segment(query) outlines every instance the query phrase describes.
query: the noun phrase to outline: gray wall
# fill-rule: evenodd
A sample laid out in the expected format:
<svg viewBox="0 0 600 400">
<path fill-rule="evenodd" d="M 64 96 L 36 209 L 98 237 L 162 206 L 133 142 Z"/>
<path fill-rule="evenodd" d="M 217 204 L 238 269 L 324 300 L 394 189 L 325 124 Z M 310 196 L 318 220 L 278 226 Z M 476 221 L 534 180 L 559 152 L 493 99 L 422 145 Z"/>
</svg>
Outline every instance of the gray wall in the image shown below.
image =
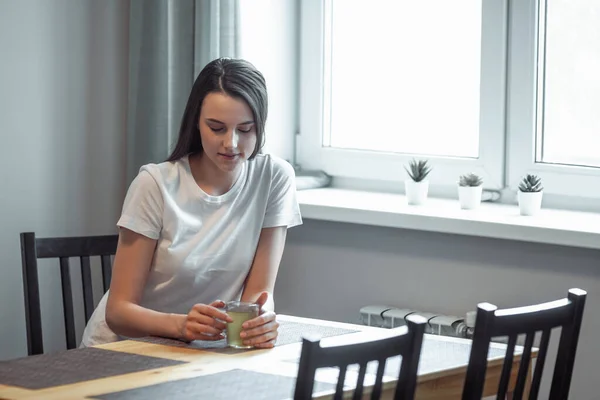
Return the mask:
<svg viewBox="0 0 600 400">
<path fill-rule="evenodd" d="M 240 4 L 240 57 L 252 62 L 264 75 L 267 83 L 269 99 L 269 112 L 265 132 L 265 152 L 275 154 L 287 160 L 292 161 L 294 148 L 292 139 L 297 126 L 297 110 L 295 106 L 298 92 L 296 79 L 298 66 L 297 51 L 298 5 L 296 0 L 254 0 L 248 1 L 242 0 Z"/>
<path fill-rule="evenodd" d="M 26 355 L 20 251 L 18 233 L 24 231 L 34 231 L 40 236 L 57 235 L 109 234 L 114 232 L 124 193 L 124 166 L 125 110 L 127 95 L 127 41 L 128 2 L 121 0 L 92 1 L 88 0 L 0 0 L 0 161 L 0 360 Z M 47 306 L 60 303 L 59 268 L 55 265 L 41 270 L 44 335 L 49 351 L 65 347 L 58 338 L 62 332 L 62 310 Z"/>
<path fill-rule="evenodd" d="M 567 290 L 572 287 L 579 287 L 588 291 L 588 297 L 573 380 L 571 398 L 579 400 L 600 399 L 598 388 L 598 364 L 600 360 L 600 346 L 597 341 L 600 324 L 600 251 L 508 241 L 309 220 L 305 220 L 304 225 L 290 230 L 275 290 L 276 307 L 279 313 L 343 321 L 358 322 L 359 308 L 369 304 L 382 304 L 461 316 L 475 307 L 477 302 L 488 301 L 503 308 L 549 301 L 566 296 Z M 548 398 L 543 392 L 540 398 Z"/>
</svg>

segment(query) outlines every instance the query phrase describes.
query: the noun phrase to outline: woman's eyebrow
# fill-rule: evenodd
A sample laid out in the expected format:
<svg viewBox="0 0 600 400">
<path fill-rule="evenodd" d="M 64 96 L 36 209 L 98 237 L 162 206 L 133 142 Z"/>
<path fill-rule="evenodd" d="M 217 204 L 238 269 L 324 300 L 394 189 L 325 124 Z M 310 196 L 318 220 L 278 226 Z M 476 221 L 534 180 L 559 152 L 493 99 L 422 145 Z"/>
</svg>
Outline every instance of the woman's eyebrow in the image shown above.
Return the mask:
<svg viewBox="0 0 600 400">
<path fill-rule="evenodd" d="M 207 118 L 206 121 L 220 124 L 225 125 L 225 123 L 216 119 L 211 118 Z M 239 125 L 246 125 L 254 123 L 254 121 L 253 120 L 249 120 L 238 124 Z"/>
</svg>

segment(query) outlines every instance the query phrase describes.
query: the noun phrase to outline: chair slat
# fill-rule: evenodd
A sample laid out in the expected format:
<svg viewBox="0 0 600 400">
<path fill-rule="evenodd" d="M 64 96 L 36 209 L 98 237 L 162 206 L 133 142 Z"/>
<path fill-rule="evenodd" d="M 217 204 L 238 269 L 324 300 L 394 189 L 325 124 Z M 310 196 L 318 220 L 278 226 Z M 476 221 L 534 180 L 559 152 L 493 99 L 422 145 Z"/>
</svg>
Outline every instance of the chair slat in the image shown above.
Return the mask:
<svg viewBox="0 0 600 400">
<path fill-rule="evenodd" d="M 340 366 L 340 372 L 338 376 L 338 381 L 336 385 L 336 391 L 334 396 L 334 400 L 342 400 L 343 396 L 345 377 L 346 377 L 347 365 L 344 365 Z"/>
<path fill-rule="evenodd" d="M 74 311 L 71 280 L 69 259 L 65 257 L 60 257 L 60 267 L 61 281 L 63 305 L 66 340 L 67 349 L 73 349 L 77 347 L 76 340 Z"/>
<path fill-rule="evenodd" d="M 383 377 L 384 372 L 386 364 L 387 359 L 381 359 L 379 360 L 378 361 L 378 367 L 376 377 L 375 385 L 374 385 L 371 397 L 372 400 L 375 400 L 380 398 L 382 393 Z"/>
<path fill-rule="evenodd" d="M 367 364 L 366 362 L 360 364 L 359 372 L 353 398 L 355 400 L 359 400 L 363 397 L 364 379 L 366 374 L 366 370 Z"/>
<path fill-rule="evenodd" d="M 80 257 L 81 263 L 81 268 L 82 284 L 84 303 L 85 321 L 88 322 L 92 314 L 94 309 L 93 292 L 91 271 L 90 262 L 90 257 L 86 256 Z"/>
<path fill-rule="evenodd" d="M 498 392 L 497 397 L 501 399 L 505 399 L 507 391 L 513 363 L 515 344 L 516 346 L 517 334 L 510 336 L 508 341 L 506 353 L 501 376 L 498 388 Z"/>
<path fill-rule="evenodd" d="M 112 277 L 112 273 L 111 256 L 109 255 L 102 255 L 101 258 L 102 271 L 103 281 L 103 287 L 105 292 L 109 290 Z"/>
<path fill-rule="evenodd" d="M 542 332 L 542 336 L 540 341 L 539 350 L 531 386 L 529 399 L 534 400 L 538 398 L 540 384 L 541 382 L 542 374 L 546 358 L 549 342 L 552 330 L 548 329 Z"/>
<path fill-rule="evenodd" d="M 523 352 L 519 366 L 519 369 L 517 379 L 513 396 L 516 399 L 522 399 L 524 391 L 531 359 L 531 353 L 533 342 L 535 336 L 535 332 L 529 332 L 526 336 Z"/>
<path fill-rule="evenodd" d="M 106 236 L 70 237 L 60 238 L 40 238 L 36 239 L 37 255 L 37 259 L 45 258 L 76 257 L 106 255 L 114 255 L 118 240 L 118 235 L 108 235 Z"/>
</svg>

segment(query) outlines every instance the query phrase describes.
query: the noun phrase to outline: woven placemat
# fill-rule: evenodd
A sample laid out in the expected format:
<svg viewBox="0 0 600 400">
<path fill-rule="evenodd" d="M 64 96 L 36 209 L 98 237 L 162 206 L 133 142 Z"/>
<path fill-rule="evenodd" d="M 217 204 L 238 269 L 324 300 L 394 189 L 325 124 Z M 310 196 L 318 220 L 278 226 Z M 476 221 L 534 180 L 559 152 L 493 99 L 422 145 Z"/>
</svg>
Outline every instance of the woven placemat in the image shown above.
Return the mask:
<svg viewBox="0 0 600 400">
<path fill-rule="evenodd" d="M 436 371 L 448 369 L 468 364 L 471 347 L 471 343 L 451 342 L 440 341 L 430 339 L 426 336 L 424 339 L 419 364 L 419 374 L 424 374 Z M 399 376 L 401 364 L 401 356 L 392 357 L 387 360 L 384 375 L 389 377 L 396 378 Z M 488 358 L 504 357 L 507 349 L 501 349 L 490 347 L 488 354 Z M 374 361 L 367 364 L 367 373 L 376 374 L 378 366 L 378 362 Z M 300 356 L 283 360 L 286 362 L 299 363 Z M 358 371 L 358 365 L 350 365 L 347 370 Z"/>
<path fill-rule="evenodd" d="M 423 374 L 442 369 L 448 369 L 460 366 L 464 366 L 468 364 L 470 355 L 471 347 L 471 342 L 449 342 L 430 339 L 425 337 L 423 344 L 419 366 L 419 373 Z M 488 354 L 488 358 L 504 357 L 506 352 L 506 348 L 500 348 L 490 347 Z"/>
<path fill-rule="evenodd" d="M 33 390 L 41 389 L 135 372 L 181 364 L 185 362 L 126 353 L 96 348 L 82 348 L 51 354 L 46 354 L 27 357 L 9 361 L 0 362 L 0 384 L 20 387 Z"/>
<path fill-rule="evenodd" d="M 244 399 L 260 400 L 292 398 L 297 378 L 236 369 L 224 372 L 162 383 L 150 386 L 118 392 L 104 394 L 92 398 L 107 400 L 118 400 L 122 399 L 133 400 L 161 399 L 194 400 L 202 399 L 221 400 Z M 314 392 L 335 389 L 335 384 L 319 382 L 315 382 Z"/>
<path fill-rule="evenodd" d="M 315 335 L 322 338 L 336 336 L 358 332 L 357 330 L 352 330 L 343 328 L 324 326 L 287 321 L 280 321 L 279 334 L 276 345 L 279 346 L 301 342 L 304 335 Z M 188 343 L 171 339 L 156 337 L 146 337 L 134 339 L 135 340 L 178 347 L 195 348 L 227 354 L 234 354 L 247 351 L 242 349 L 236 349 L 227 347 L 226 340 L 212 341 L 195 341 Z"/>
</svg>

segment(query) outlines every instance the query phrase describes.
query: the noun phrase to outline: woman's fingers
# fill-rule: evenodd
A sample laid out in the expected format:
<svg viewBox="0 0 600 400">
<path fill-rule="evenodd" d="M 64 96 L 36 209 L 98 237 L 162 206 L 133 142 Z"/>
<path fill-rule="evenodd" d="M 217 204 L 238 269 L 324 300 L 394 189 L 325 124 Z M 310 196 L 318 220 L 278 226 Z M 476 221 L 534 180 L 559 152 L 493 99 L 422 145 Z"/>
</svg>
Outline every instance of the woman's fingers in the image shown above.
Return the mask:
<svg viewBox="0 0 600 400">
<path fill-rule="evenodd" d="M 199 324 L 215 327 L 216 329 L 223 330 L 226 328 L 226 323 L 222 321 L 206 315 L 198 313 L 195 309 L 188 315 L 188 319 Z"/>
<path fill-rule="evenodd" d="M 226 329 L 226 323 L 232 320 L 226 313 L 219 309 L 225 306 L 224 302 L 217 300 L 208 305 L 204 304 L 197 304 L 193 306 L 187 316 L 183 330 L 183 338 L 186 340 L 219 340 L 223 338 L 222 331 Z"/>
<path fill-rule="evenodd" d="M 257 337 L 265 334 L 274 330 L 276 333 L 279 326 L 279 323 L 275 321 L 271 321 L 263 325 L 258 326 L 254 328 L 242 331 L 240 335 L 243 339 Z"/>
<path fill-rule="evenodd" d="M 260 335 L 252 337 L 248 337 L 244 338 L 243 343 L 246 345 L 254 345 L 254 346 L 276 340 L 278 334 L 277 330 L 270 330 Z"/>
<path fill-rule="evenodd" d="M 279 324 L 276 320 L 276 315 L 273 311 L 268 311 L 259 316 L 243 323 L 243 330 L 240 334 L 244 344 L 257 346 L 262 345 L 259 347 L 272 347 L 269 343 L 273 344 L 278 335 Z"/>
<path fill-rule="evenodd" d="M 242 324 L 242 328 L 245 330 L 249 330 L 253 328 L 261 326 L 276 320 L 276 315 L 273 311 L 268 311 L 255 318 L 251 319 L 247 321 Z"/>
<path fill-rule="evenodd" d="M 208 316 L 217 319 L 228 322 L 232 322 L 231 317 L 224 312 L 217 308 L 211 305 L 199 304 L 195 304 L 192 309 L 200 314 Z"/>
<path fill-rule="evenodd" d="M 203 324 L 198 323 L 194 321 L 189 321 L 186 323 L 185 334 L 186 339 L 191 340 L 219 340 L 224 338 L 223 334 L 221 329 L 216 329 L 215 327 Z"/>
<path fill-rule="evenodd" d="M 226 304 L 225 303 L 224 301 L 220 300 L 214 300 L 210 305 L 210 306 L 218 309 L 220 308 L 224 308 Z"/>
<path fill-rule="evenodd" d="M 218 335 L 222 333 L 223 329 L 218 329 L 213 326 L 208 325 L 199 323 L 194 322 L 196 321 L 191 321 L 189 325 L 189 328 L 192 332 L 200 334 L 205 334 Z"/>
<path fill-rule="evenodd" d="M 254 347 L 259 348 L 272 348 L 275 346 L 276 342 L 276 338 L 266 342 L 255 344 Z"/>
</svg>

